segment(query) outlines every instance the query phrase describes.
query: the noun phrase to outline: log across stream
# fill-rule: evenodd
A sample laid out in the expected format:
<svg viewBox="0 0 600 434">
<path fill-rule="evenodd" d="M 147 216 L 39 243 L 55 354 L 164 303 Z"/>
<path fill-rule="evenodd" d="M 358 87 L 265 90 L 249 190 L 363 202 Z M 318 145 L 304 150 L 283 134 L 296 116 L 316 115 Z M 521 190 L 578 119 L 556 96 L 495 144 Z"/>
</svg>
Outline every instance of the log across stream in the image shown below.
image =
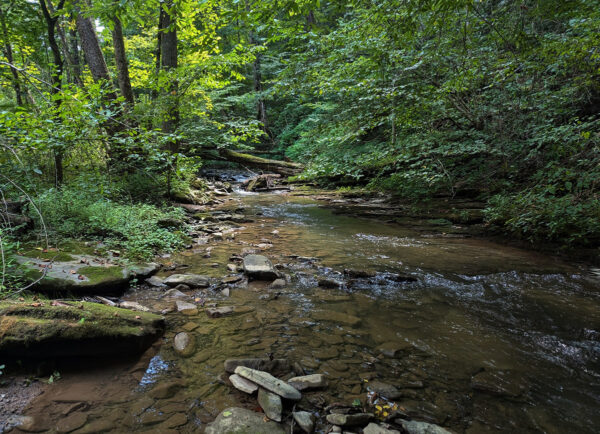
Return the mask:
<svg viewBox="0 0 600 434">
<path fill-rule="evenodd" d="M 600 425 L 598 380 L 600 376 L 600 281 L 594 270 L 530 251 L 503 246 L 475 238 L 446 236 L 438 227 L 416 222 L 399 225 L 335 214 L 312 199 L 273 193 L 239 193 L 230 198 L 214 216 L 211 226 L 198 227 L 194 248 L 162 259 L 166 269 L 158 277 L 180 272 L 208 275 L 217 283 L 215 288 L 185 290 L 181 300 L 197 305 L 197 311 L 167 312 L 167 332 L 159 342 L 139 358 L 127 358 L 111 364 L 89 359 L 64 368 L 61 377 L 23 411 L 40 429 L 82 432 L 202 432 L 222 410 L 233 406 L 257 410 L 257 399 L 233 388 L 223 367 L 227 359 L 250 357 L 285 359 L 308 373 L 325 374 L 328 386 L 305 394 L 297 407 L 318 415 L 317 432 L 326 432 L 325 408 L 335 403 L 367 405 L 368 393 L 374 389 L 394 391 L 393 401 L 406 417 L 434 423 L 459 433 L 502 432 L 593 433 Z M 236 257 L 257 252 L 270 258 L 285 278 L 275 289 L 266 282 L 248 281 L 237 270 Z M 172 309 L 176 300 L 165 296 L 165 290 L 142 285 L 130 289 L 123 297 L 159 311 Z M 183 331 L 192 336 L 195 348 L 185 357 L 173 351 L 174 335 Z M 233 306 L 230 315 L 211 318 L 202 310 L 217 307 Z M 233 224 L 227 216 L 242 214 L 247 221 Z"/>
</svg>

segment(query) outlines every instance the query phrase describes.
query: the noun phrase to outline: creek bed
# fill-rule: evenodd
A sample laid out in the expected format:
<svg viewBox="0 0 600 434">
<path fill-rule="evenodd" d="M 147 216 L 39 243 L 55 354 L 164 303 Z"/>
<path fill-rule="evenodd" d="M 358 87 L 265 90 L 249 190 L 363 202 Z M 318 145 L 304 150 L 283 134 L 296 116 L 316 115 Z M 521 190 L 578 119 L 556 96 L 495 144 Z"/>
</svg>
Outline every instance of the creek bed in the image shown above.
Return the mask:
<svg viewBox="0 0 600 434">
<path fill-rule="evenodd" d="M 230 256 L 254 249 L 271 258 L 292 280 L 286 287 L 275 290 L 258 281 L 231 287 L 230 297 L 207 295 L 206 302 L 239 307 L 233 315 L 212 319 L 201 312 L 196 316 L 168 313 L 169 330 L 161 342 L 138 361 L 74 372 L 53 385 L 53 391 L 35 400 L 27 412 L 47 421 L 49 427 L 62 418 L 85 414 L 83 430 L 95 423 L 110 431 L 199 432 L 223 409 L 234 405 L 255 409 L 257 402 L 228 386 L 222 363 L 231 358 L 272 356 L 300 363 L 307 372 L 328 374 L 329 387 L 307 394 L 307 403 L 317 409 L 330 402 L 364 402 L 370 385 L 378 382 L 395 386 L 398 392 L 393 401 L 413 418 L 439 424 L 457 432 L 594 432 L 600 424 L 600 279 L 589 269 L 551 257 L 474 238 L 447 235 L 458 228 L 388 223 L 337 215 L 314 200 L 282 194 L 239 194 L 225 206 L 232 209 L 241 207 L 254 222 L 242 223 L 234 238 L 203 245 L 163 260 L 190 265 L 184 272 L 224 277 Z M 195 338 L 197 349 L 190 358 L 177 356 L 171 346 L 175 333 L 185 329 Z M 159 290 L 131 289 L 124 298 L 159 309 L 164 301 Z M 343 281 L 343 288 L 329 289 L 317 286 L 320 278 Z M 352 279 L 339 273 L 346 269 L 363 271 L 371 277 Z M 205 258 L 206 247 L 212 247 L 209 258 Z M 83 401 L 81 408 L 68 409 Z"/>
</svg>

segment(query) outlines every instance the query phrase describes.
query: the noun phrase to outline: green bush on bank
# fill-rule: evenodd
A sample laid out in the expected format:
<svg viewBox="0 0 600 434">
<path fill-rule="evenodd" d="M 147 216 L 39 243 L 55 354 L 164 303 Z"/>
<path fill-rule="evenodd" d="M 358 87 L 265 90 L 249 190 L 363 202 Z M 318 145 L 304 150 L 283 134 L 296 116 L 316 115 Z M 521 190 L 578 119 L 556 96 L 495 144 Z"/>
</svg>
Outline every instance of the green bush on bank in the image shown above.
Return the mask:
<svg viewBox="0 0 600 434">
<path fill-rule="evenodd" d="M 127 257 L 138 259 L 148 259 L 160 252 L 169 252 L 183 247 L 185 243 L 185 235 L 180 230 L 184 224 L 184 210 L 176 208 L 161 207 L 152 204 L 119 202 L 108 197 L 96 195 L 72 185 L 66 185 L 61 190 L 51 189 L 41 194 L 36 201 L 44 218 L 45 223 L 54 238 L 90 238 L 102 240 L 111 247 L 124 249 Z M 37 220 L 37 227 L 41 227 L 39 217 L 34 214 L 32 217 Z"/>
</svg>

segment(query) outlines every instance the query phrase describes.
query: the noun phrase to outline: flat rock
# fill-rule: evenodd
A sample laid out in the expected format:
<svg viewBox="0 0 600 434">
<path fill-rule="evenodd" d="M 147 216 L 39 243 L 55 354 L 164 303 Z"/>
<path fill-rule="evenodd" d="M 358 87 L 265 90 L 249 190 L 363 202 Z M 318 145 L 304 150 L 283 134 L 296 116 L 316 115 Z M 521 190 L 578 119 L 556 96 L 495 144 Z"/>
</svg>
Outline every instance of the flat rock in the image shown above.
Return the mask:
<svg viewBox="0 0 600 434">
<path fill-rule="evenodd" d="M 452 434 L 451 432 L 437 425 L 429 423 L 416 421 L 408 421 L 402 420 L 401 423 L 402 427 L 406 432 L 408 434 Z"/>
<path fill-rule="evenodd" d="M 145 283 L 152 287 L 157 288 L 166 288 L 167 286 L 162 279 L 156 276 L 153 276 L 145 280 Z"/>
<path fill-rule="evenodd" d="M 255 434 L 287 434 L 281 425 L 272 421 L 265 421 L 263 413 L 258 413 L 242 408 L 230 407 L 221 412 L 213 422 L 206 427 L 205 434 Z"/>
<path fill-rule="evenodd" d="M 196 305 L 192 303 L 187 302 L 180 300 L 176 300 L 175 302 L 177 309 L 177 311 L 186 315 L 194 315 L 198 313 L 198 309 Z"/>
<path fill-rule="evenodd" d="M 326 418 L 329 423 L 343 427 L 366 426 L 374 417 L 374 415 L 370 413 L 358 413 L 356 414 L 329 414 Z"/>
<path fill-rule="evenodd" d="M 150 263 L 146 263 L 136 264 L 129 267 L 131 274 L 135 277 L 142 278 L 140 279 L 148 278 L 156 273 L 161 269 L 161 265 L 157 263 L 152 262 Z"/>
<path fill-rule="evenodd" d="M 324 278 L 320 278 L 318 281 L 318 285 L 319 287 L 328 288 L 339 288 L 343 286 L 343 282 L 334 279 Z"/>
<path fill-rule="evenodd" d="M 152 310 L 145 306 L 144 306 L 137 302 L 131 301 L 124 301 L 118 304 L 120 308 L 134 310 L 142 312 L 149 312 Z"/>
<path fill-rule="evenodd" d="M 401 397 L 400 391 L 393 385 L 376 380 L 367 383 L 367 389 L 378 394 L 379 395 L 387 399 L 393 400 Z"/>
<path fill-rule="evenodd" d="M 304 411 L 292 412 L 294 420 L 303 431 L 308 434 L 313 434 L 315 427 L 315 419 L 314 415 L 308 412 Z"/>
<path fill-rule="evenodd" d="M 326 377 L 322 374 L 310 374 L 312 375 L 300 376 L 291 378 L 287 382 L 295 388 L 300 391 L 308 389 L 321 388 L 327 386 L 327 382 Z"/>
<path fill-rule="evenodd" d="M 183 383 L 176 381 L 170 381 L 172 382 L 160 383 L 153 388 L 147 395 L 152 398 L 157 399 L 167 399 L 173 397 L 179 390 L 183 388 Z"/>
<path fill-rule="evenodd" d="M 86 413 L 77 412 L 67 417 L 62 419 L 57 423 L 56 428 L 56 433 L 68 433 L 77 429 L 83 426 L 87 422 L 88 416 Z"/>
<path fill-rule="evenodd" d="M 278 395 L 268 391 L 262 388 L 259 388 L 258 395 L 258 402 L 265 414 L 268 418 L 277 422 L 281 422 L 282 418 L 282 404 L 281 397 Z"/>
<path fill-rule="evenodd" d="M 351 278 L 372 278 L 376 276 L 376 272 L 367 270 L 351 269 L 344 269 L 344 274 L 350 277 Z"/>
<path fill-rule="evenodd" d="M 221 307 L 211 308 L 206 308 L 205 311 L 207 315 L 211 318 L 217 318 L 233 314 L 235 310 L 233 306 L 225 306 Z"/>
<path fill-rule="evenodd" d="M 185 284 L 192 288 L 204 288 L 210 286 L 210 278 L 206 276 L 194 274 L 174 274 L 164 279 L 164 283 L 169 286 L 174 287 L 180 284 Z"/>
<path fill-rule="evenodd" d="M 192 355 L 195 350 L 195 342 L 194 337 L 186 332 L 179 332 L 175 337 L 173 341 L 173 347 L 176 352 L 180 355 L 184 357 L 188 357 Z"/>
<path fill-rule="evenodd" d="M 246 358 L 242 359 L 227 359 L 224 363 L 224 370 L 229 373 L 234 373 L 236 368 L 239 366 L 243 366 L 249 368 L 261 371 L 265 371 L 272 374 L 277 373 L 286 373 L 290 371 L 291 365 L 287 359 L 274 359 L 272 360 L 268 358 Z"/>
<path fill-rule="evenodd" d="M 280 289 L 284 288 L 287 284 L 285 280 L 280 278 L 279 278 L 275 280 L 269 285 L 270 290 L 271 289 Z"/>
<path fill-rule="evenodd" d="M 323 321 L 327 321 L 353 326 L 360 325 L 361 319 L 352 315 L 340 312 L 326 310 L 328 311 L 316 311 L 311 314 L 312 318 L 316 320 Z"/>
<path fill-rule="evenodd" d="M 179 298 L 181 299 L 188 298 L 190 297 L 186 294 L 180 291 L 179 289 L 174 288 L 165 292 L 163 296 L 165 297 L 172 298 Z"/>
<path fill-rule="evenodd" d="M 273 280 L 277 279 L 278 275 L 271 261 L 265 256 L 253 254 L 249 254 L 243 258 L 243 268 L 245 273 L 251 278 L 257 280 Z"/>
<path fill-rule="evenodd" d="M 233 386 L 237 389 L 248 394 L 252 394 L 258 390 L 258 386 L 254 383 L 236 374 L 232 374 L 229 379 Z"/>
<path fill-rule="evenodd" d="M 272 392 L 286 399 L 297 401 L 301 399 L 301 393 L 292 386 L 266 372 L 256 370 L 242 366 L 238 366 L 235 370 L 235 374 L 247 379 Z"/>
<path fill-rule="evenodd" d="M 400 434 L 400 432 L 396 430 L 388 429 L 374 423 L 369 423 L 363 430 L 363 434 Z"/>
<path fill-rule="evenodd" d="M 228 276 L 222 279 L 221 282 L 224 284 L 234 284 L 241 281 L 243 278 L 243 276 L 241 275 L 237 275 L 233 276 Z"/>
<path fill-rule="evenodd" d="M 38 302 L 22 302 L 2 301 L 0 305 L 0 356 L 28 357 L 39 358 L 135 354 L 145 351 L 164 332 L 165 322 L 163 317 L 149 313 L 117 308 L 97 303 L 83 302 L 55 303 L 50 301 Z"/>
</svg>

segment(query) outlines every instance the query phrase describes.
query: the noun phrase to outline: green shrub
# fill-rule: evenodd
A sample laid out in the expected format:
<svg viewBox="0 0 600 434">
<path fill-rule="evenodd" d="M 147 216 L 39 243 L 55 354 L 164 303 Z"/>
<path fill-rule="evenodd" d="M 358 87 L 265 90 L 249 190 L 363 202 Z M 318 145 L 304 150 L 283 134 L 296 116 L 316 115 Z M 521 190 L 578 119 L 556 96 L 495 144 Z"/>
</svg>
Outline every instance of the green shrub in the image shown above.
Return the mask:
<svg viewBox="0 0 600 434">
<path fill-rule="evenodd" d="M 102 240 L 111 247 L 124 249 L 127 257 L 139 259 L 148 259 L 158 252 L 168 252 L 183 247 L 186 238 L 178 229 L 184 225 L 184 211 L 177 208 L 160 208 L 156 205 L 136 203 L 120 203 L 105 197 L 83 191 L 76 186 L 65 186 L 62 190 L 51 189 L 39 196 L 37 200 L 47 226 L 54 236 L 61 238 L 91 237 Z"/>
</svg>

